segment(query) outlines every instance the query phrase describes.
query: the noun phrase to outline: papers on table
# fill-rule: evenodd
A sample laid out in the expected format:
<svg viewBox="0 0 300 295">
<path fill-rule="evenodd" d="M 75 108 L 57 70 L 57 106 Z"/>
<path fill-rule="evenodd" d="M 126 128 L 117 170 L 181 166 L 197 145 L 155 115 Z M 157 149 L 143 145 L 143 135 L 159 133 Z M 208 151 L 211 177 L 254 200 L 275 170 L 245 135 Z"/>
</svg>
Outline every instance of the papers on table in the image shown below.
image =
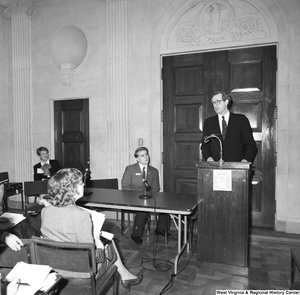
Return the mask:
<svg viewBox="0 0 300 295">
<path fill-rule="evenodd" d="M 1 218 L 6 218 L 12 223 L 14 224 L 12 225 L 15 225 L 19 223 L 25 219 L 25 218 L 22 214 L 6 212 L 1 215 Z"/>
<path fill-rule="evenodd" d="M 14 226 L 19 223 L 26 218 L 21 214 L 6 212 L 0 216 L 0 231 L 3 231 L 8 229 Z"/>
<path fill-rule="evenodd" d="M 18 278 L 20 281 L 20 283 L 26 283 L 29 285 L 22 285 L 24 284 L 19 285 L 18 291 L 17 291 L 16 295 L 33 295 L 39 290 L 47 290 L 57 281 L 56 273 L 49 273 L 52 269 L 50 266 L 44 265 L 28 264 L 24 262 L 18 262 L 12 270 L 8 274 L 5 279 L 10 282 L 15 278 Z"/>
</svg>

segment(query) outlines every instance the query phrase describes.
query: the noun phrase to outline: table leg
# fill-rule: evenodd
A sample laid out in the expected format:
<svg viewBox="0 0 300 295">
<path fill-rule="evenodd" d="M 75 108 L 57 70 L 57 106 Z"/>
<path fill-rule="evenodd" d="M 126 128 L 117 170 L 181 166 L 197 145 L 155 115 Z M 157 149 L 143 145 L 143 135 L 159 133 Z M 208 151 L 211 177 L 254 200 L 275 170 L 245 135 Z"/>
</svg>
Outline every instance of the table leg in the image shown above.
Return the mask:
<svg viewBox="0 0 300 295">
<path fill-rule="evenodd" d="M 178 253 L 175 258 L 174 265 L 174 274 L 177 275 L 178 267 L 178 265 L 179 259 L 184 250 L 187 246 L 187 225 L 186 220 L 187 222 L 187 218 L 185 215 L 184 220 L 185 220 L 184 229 L 184 243 L 182 247 L 181 246 L 181 238 L 182 240 L 181 234 L 181 230 L 182 216 L 180 215 L 178 215 Z"/>
<path fill-rule="evenodd" d="M 124 229 L 125 231 L 124 222 L 125 215 L 123 211 L 123 210 L 120 211 L 121 219 L 120 229 L 121 231 L 121 237 L 125 236 L 124 235 Z"/>
<path fill-rule="evenodd" d="M 190 246 L 188 242 L 187 236 L 188 228 L 187 217 L 185 214 L 184 219 L 184 244 L 188 245 L 187 246 L 187 253 L 189 253 L 189 248 Z"/>
<path fill-rule="evenodd" d="M 182 237 L 181 236 L 182 232 L 181 227 L 182 229 L 181 215 L 178 215 L 178 253 L 180 253 L 181 247 L 181 241 Z"/>
</svg>

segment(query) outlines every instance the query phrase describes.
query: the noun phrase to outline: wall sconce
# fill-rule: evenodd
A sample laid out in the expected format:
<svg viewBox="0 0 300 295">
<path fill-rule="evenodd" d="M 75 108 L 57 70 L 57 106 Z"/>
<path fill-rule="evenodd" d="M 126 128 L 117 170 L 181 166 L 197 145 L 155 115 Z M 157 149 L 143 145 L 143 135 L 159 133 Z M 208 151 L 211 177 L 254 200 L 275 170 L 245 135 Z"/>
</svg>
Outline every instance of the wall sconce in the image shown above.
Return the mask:
<svg viewBox="0 0 300 295">
<path fill-rule="evenodd" d="M 87 49 L 87 40 L 85 34 L 78 27 L 69 25 L 62 28 L 58 30 L 52 38 L 50 48 L 50 55 L 53 62 L 60 70 L 63 83 L 64 86 L 71 86 L 74 79 L 74 73 L 76 68 L 81 64 L 84 59 L 86 55 Z"/>
</svg>

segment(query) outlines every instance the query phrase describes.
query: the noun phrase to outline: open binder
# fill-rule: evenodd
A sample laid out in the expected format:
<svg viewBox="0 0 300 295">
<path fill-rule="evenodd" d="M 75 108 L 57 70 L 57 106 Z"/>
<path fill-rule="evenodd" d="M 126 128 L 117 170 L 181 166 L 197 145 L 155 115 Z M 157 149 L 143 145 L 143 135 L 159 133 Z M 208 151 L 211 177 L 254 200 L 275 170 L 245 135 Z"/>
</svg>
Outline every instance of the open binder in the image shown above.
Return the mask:
<svg viewBox="0 0 300 295">
<path fill-rule="evenodd" d="M 53 288 L 62 277 L 55 272 L 53 272 L 51 267 L 46 265 L 29 264 L 24 262 L 18 262 L 12 270 L 8 274 L 5 279 L 5 281 L 10 282 L 15 278 L 18 278 L 20 281 L 19 287 L 16 295 L 28 295 L 47 294 L 47 292 Z"/>
</svg>

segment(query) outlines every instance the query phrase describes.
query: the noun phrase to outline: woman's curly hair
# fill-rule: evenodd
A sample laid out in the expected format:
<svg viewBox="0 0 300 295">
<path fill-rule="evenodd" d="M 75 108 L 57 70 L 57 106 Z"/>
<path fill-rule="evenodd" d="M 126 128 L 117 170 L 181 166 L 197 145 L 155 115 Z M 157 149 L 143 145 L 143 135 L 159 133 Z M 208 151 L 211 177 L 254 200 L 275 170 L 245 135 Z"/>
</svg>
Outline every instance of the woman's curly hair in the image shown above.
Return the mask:
<svg viewBox="0 0 300 295">
<path fill-rule="evenodd" d="M 52 176 L 48 182 L 48 193 L 51 198 L 50 203 L 54 206 L 60 207 L 65 206 L 72 204 L 75 204 L 76 198 L 75 198 L 79 193 L 78 189 L 78 185 L 83 184 L 83 175 L 78 169 L 74 168 L 66 168 L 60 170 L 53 176 Z"/>
</svg>

